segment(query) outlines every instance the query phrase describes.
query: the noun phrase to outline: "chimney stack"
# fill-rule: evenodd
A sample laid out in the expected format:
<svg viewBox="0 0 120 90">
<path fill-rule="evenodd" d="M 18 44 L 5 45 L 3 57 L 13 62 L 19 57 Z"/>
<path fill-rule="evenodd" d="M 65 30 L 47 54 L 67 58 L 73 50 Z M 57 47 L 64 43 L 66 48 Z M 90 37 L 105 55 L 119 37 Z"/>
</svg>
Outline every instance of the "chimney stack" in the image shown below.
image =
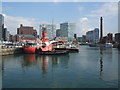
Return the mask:
<svg viewBox="0 0 120 90">
<path fill-rule="evenodd" d="M 102 42 L 103 36 L 103 18 L 101 16 L 100 21 L 100 42 Z"/>
</svg>

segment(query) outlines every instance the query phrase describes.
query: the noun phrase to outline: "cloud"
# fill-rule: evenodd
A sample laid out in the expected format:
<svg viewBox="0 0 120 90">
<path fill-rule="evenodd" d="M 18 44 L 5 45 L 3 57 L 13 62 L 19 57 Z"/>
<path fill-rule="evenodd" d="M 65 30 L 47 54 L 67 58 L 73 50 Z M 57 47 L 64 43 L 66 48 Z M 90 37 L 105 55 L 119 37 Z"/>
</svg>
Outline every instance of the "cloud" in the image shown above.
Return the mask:
<svg viewBox="0 0 120 90">
<path fill-rule="evenodd" d="M 82 18 L 80 18 L 80 22 L 83 23 L 88 22 L 88 18 L 86 17 Z"/>
<path fill-rule="evenodd" d="M 90 14 L 89 14 L 85 16 L 92 19 L 91 24 L 95 23 L 94 24 L 96 23 L 92 21 L 95 20 L 93 21 L 98 21 L 98 17 L 99 19 L 102 15 L 103 19 L 103 26 L 104 32 L 103 32 L 105 36 L 107 33 L 113 33 L 113 34 L 118 32 L 118 28 L 117 30 L 118 26 L 118 3 L 114 2 L 108 2 L 106 3 L 100 6 L 102 7 L 98 8 L 100 9 L 92 10 Z M 100 20 L 99 21 L 100 23 Z M 98 24 L 99 26 L 99 23 Z"/>
<path fill-rule="evenodd" d="M 3 14 L 4 16 L 4 22 L 5 26 L 8 30 L 9 31 L 13 34 L 16 34 L 17 28 L 19 28 L 20 24 L 22 24 L 26 26 L 30 26 L 34 27 L 35 30 L 36 28 L 38 32 L 39 28 L 40 21 L 36 20 L 38 19 L 32 18 L 28 18 L 20 17 L 16 17 L 10 16 Z"/>
<path fill-rule="evenodd" d="M 31 18 L 19 17 L 10 16 L 5 14 L 3 14 L 4 18 L 4 21 L 5 29 L 6 27 L 9 32 L 10 30 L 10 33 L 14 35 L 15 34 L 17 33 L 17 28 L 19 28 L 21 23 L 22 24 L 24 25 L 22 26 L 30 26 L 37 30 L 37 31 L 39 35 L 39 25 L 42 24 L 52 24 L 46 21 L 39 21 L 39 20 L 35 18 Z M 58 23 L 54 23 L 55 26 L 56 24 L 56 28 L 59 28 L 59 24 Z"/>
<path fill-rule="evenodd" d="M 87 31 L 92 30 L 94 29 L 90 26 L 90 20 L 86 17 L 82 17 L 84 18 L 80 18 L 79 21 L 78 20 L 76 27 L 77 25 L 76 29 L 77 28 L 75 32 L 79 35 L 77 36 L 80 36 L 85 35 Z"/>
<path fill-rule="evenodd" d="M 112 2 L 107 3 L 103 4 L 100 8 L 96 10 L 92 10 L 91 12 L 92 13 L 86 16 L 94 17 L 98 17 L 102 16 L 107 17 L 105 16 L 109 17 L 116 16 L 118 12 L 118 3 Z"/>
</svg>

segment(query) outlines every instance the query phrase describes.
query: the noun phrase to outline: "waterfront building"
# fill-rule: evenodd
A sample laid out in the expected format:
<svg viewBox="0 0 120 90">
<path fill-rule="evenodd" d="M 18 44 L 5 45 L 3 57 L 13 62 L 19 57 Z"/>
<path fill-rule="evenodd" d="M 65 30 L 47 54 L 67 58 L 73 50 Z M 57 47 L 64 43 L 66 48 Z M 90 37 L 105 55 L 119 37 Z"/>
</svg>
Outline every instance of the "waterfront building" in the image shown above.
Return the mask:
<svg viewBox="0 0 120 90">
<path fill-rule="evenodd" d="M 13 35 L 9 34 L 9 41 L 12 42 L 14 41 L 14 39 Z"/>
<path fill-rule="evenodd" d="M 14 42 L 35 42 L 37 38 L 35 36 L 31 35 L 23 35 L 18 34 L 14 35 Z"/>
<path fill-rule="evenodd" d="M 105 35 L 102 40 L 102 43 L 106 43 L 108 39 L 107 35 L 106 37 Z"/>
<path fill-rule="evenodd" d="M 68 41 L 68 37 L 56 37 L 55 40 L 59 42 L 67 42 Z"/>
<path fill-rule="evenodd" d="M 108 33 L 107 36 L 107 42 L 108 42 L 112 43 L 113 41 L 113 34 L 112 33 Z"/>
<path fill-rule="evenodd" d="M 23 42 L 30 41 L 31 39 L 31 41 L 36 39 L 38 36 L 37 37 L 37 32 L 34 28 L 33 30 L 33 27 L 27 26 L 23 26 L 21 23 L 20 28 L 17 28 L 17 33 L 18 34 L 14 35 L 14 42 Z"/>
<path fill-rule="evenodd" d="M 58 29 L 56 31 L 56 37 L 60 37 L 61 33 L 61 31 L 62 30 Z"/>
<path fill-rule="evenodd" d="M 120 43 L 120 33 L 116 33 L 115 36 L 115 41 L 116 43 Z"/>
<path fill-rule="evenodd" d="M 76 29 L 76 24 L 74 23 L 68 22 L 64 22 L 66 23 L 61 23 L 60 25 L 61 35 L 59 36 L 64 37 L 68 37 L 70 40 L 70 38 L 74 38 L 74 33 Z"/>
<path fill-rule="evenodd" d="M 90 31 L 86 32 L 86 39 L 88 43 L 93 43 L 94 42 L 93 39 L 93 31 Z"/>
<path fill-rule="evenodd" d="M 4 22 L 4 18 L 2 14 L 0 14 L 0 41 L 3 40 L 2 34 L 3 34 Z"/>
<path fill-rule="evenodd" d="M 21 23 L 20 28 L 17 28 L 17 34 L 22 35 L 32 35 L 36 37 L 37 37 L 37 32 L 34 28 L 33 30 L 33 27 L 25 26 L 24 27 Z"/>
<path fill-rule="evenodd" d="M 7 28 L 3 28 L 2 33 L 2 39 L 3 41 L 7 41 L 8 39 L 8 33 Z"/>
<path fill-rule="evenodd" d="M 88 43 L 98 43 L 99 41 L 99 29 L 98 28 L 94 28 L 96 29 L 86 32 L 86 39 Z"/>
<path fill-rule="evenodd" d="M 77 39 L 81 44 L 82 42 L 82 37 L 78 37 Z"/>
<path fill-rule="evenodd" d="M 56 36 L 56 25 L 55 24 L 51 24 L 48 23 L 44 24 L 40 24 L 40 29 L 39 34 L 41 39 L 42 35 L 42 27 L 45 26 L 46 28 L 47 33 L 46 37 L 50 39 L 51 40 L 55 38 Z"/>
<path fill-rule="evenodd" d="M 86 35 L 82 35 L 82 43 L 86 43 L 87 42 L 86 37 Z"/>
</svg>

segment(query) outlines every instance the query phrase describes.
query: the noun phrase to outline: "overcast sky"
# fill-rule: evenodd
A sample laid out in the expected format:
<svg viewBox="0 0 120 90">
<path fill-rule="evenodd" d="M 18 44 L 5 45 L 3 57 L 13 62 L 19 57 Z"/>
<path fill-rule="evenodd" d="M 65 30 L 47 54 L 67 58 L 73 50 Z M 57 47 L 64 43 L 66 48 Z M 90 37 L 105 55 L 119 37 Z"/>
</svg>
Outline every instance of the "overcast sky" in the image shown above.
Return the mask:
<svg viewBox="0 0 120 90">
<path fill-rule="evenodd" d="M 52 19 L 54 19 L 54 24 L 57 24 L 58 29 L 59 27 L 59 23 L 68 22 L 66 21 L 72 22 L 76 22 L 77 24 L 77 30 L 75 30 L 75 33 L 77 33 L 79 37 L 80 36 L 86 33 L 86 32 L 95 28 L 99 28 L 99 18 L 102 16 L 104 20 L 104 35 L 105 35 L 110 32 L 110 33 L 114 33 L 113 34 L 118 32 L 118 3 L 116 2 L 112 3 L 114 2 L 59 2 L 59 0 L 53 1 L 55 2 L 3 2 L 2 5 L 2 12 L 4 15 L 4 19 L 5 25 L 12 34 L 15 34 L 17 29 L 22 22 L 23 25 L 32 26 L 39 31 L 39 24 L 42 23 L 52 23 Z"/>
</svg>

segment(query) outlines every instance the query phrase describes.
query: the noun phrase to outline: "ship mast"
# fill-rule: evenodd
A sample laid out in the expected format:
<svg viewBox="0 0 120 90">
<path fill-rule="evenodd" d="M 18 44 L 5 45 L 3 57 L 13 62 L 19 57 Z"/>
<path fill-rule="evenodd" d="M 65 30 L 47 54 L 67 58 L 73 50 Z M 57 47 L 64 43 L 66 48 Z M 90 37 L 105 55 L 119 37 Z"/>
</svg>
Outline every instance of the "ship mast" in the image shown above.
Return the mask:
<svg viewBox="0 0 120 90">
<path fill-rule="evenodd" d="M 54 37 L 54 31 L 53 22 L 53 18 L 52 20 L 52 37 Z"/>
</svg>

